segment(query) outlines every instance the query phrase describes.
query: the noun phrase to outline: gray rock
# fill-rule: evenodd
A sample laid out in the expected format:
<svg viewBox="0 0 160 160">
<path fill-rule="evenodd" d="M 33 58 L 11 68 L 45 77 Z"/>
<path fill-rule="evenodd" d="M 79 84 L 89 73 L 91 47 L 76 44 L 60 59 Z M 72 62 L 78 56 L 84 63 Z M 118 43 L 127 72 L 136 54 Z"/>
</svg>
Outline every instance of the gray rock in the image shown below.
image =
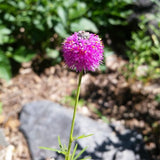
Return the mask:
<svg viewBox="0 0 160 160">
<path fill-rule="evenodd" d="M 42 146 L 54 148 L 58 148 L 58 143 L 57 136 L 59 135 L 61 138 L 62 144 L 67 144 L 69 136 L 72 115 L 73 111 L 58 104 L 47 101 L 36 101 L 38 102 L 33 102 L 26 105 L 23 108 L 20 115 L 20 120 L 21 124 L 20 129 L 24 134 L 27 140 L 30 149 L 31 155 L 33 160 L 44 160 L 48 157 L 52 157 L 58 160 L 63 160 L 64 157 L 54 152 L 39 149 L 38 147 Z M 90 134 L 94 134 L 94 135 L 77 141 L 79 150 L 87 146 L 89 146 L 83 156 L 87 155 L 92 157 L 92 159 L 97 160 L 149 160 L 149 157 L 146 153 L 143 148 L 142 136 L 133 131 L 126 129 L 122 126 L 117 123 L 109 125 L 103 122 L 95 121 L 87 117 L 77 114 L 74 132 L 74 135 Z"/>
<path fill-rule="evenodd" d="M 152 7 L 153 2 L 150 0 L 135 0 L 136 3 L 138 7 L 142 8 L 151 7 Z"/>
<path fill-rule="evenodd" d="M 139 22 L 139 19 L 141 15 L 146 15 L 144 16 L 157 13 L 157 9 L 155 8 L 159 7 L 154 3 L 153 2 L 152 0 L 134 0 L 133 7 L 134 5 L 133 10 L 134 12 L 129 16 L 128 21 L 129 22 L 134 24 Z M 154 26 L 154 23 L 156 27 L 157 23 L 156 21 L 155 23 L 155 20 L 152 22 Z M 147 27 L 149 30 L 148 24 Z M 160 0 L 156 0 L 159 1 L 160 3 Z"/>
</svg>

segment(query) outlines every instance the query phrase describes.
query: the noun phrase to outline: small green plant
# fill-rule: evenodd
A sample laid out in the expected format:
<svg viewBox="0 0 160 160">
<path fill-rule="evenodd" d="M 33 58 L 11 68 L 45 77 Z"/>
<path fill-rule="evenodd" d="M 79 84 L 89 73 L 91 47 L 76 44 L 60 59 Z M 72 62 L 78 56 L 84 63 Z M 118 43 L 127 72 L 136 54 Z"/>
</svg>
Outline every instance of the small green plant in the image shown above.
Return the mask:
<svg viewBox="0 0 160 160">
<path fill-rule="evenodd" d="M 100 33 L 102 38 L 109 28 L 113 28 L 113 26 L 121 26 L 128 25 L 128 16 L 130 16 L 132 12 L 132 6 L 135 2 L 132 0 L 112 0 L 108 1 L 102 0 L 95 0 L 91 1 L 87 0 L 83 0 L 79 1 L 75 0 L 57 0 L 59 1 L 49 0 L 51 1 L 45 0 L 41 1 L 29 0 L 22 1 L 18 0 L 0 0 L 0 78 L 8 80 L 12 77 L 12 69 L 11 62 L 15 61 L 19 63 L 30 61 L 37 58 L 40 62 L 46 59 L 53 59 L 55 63 L 59 63 L 62 59 L 60 52 L 60 46 L 64 37 L 65 38 L 70 34 L 77 31 L 82 30 L 90 31 L 94 33 Z M 105 67 L 104 65 L 100 67 L 105 72 Z M 3 58 L 4 63 L 1 63 Z"/>
<path fill-rule="evenodd" d="M 79 99 L 80 89 L 81 81 L 83 73 L 83 69 L 80 73 L 79 78 L 78 86 L 77 88 L 77 92 L 75 100 L 74 110 L 73 115 L 71 127 L 69 140 L 68 147 L 64 144 L 63 146 L 62 144 L 59 135 L 58 138 L 59 148 L 60 148 L 59 150 L 57 149 L 45 147 L 38 147 L 41 149 L 53 151 L 57 152 L 64 155 L 65 156 L 65 160 L 76 160 L 84 153 L 87 148 L 88 147 L 86 147 L 80 151 L 77 155 L 75 154 L 77 150 L 78 144 L 76 144 L 72 153 L 71 155 L 70 151 L 71 153 L 71 146 L 73 142 L 79 139 L 85 138 L 94 135 L 92 134 L 86 135 L 82 135 L 77 137 L 73 137 L 74 126 L 76 113 Z M 86 157 L 81 159 L 79 160 L 87 160 L 92 158 L 90 157 Z"/>
<path fill-rule="evenodd" d="M 67 104 L 72 107 L 74 107 L 75 99 L 73 96 L 65 96 L 62 100 L 63 105 L 64 104 Z M 78 105 L 82 107 L 83 106 L 85 105 L 85 100 L 83 99 L 79 99 L 79 101 Z"/>
<path fill-rule="evenodd" d="M 132 0 L 112 0 L 108 1 L 104 0 L 93 0 L 92 2 L 88 0 L 83 0 L 88 4 L 89 12 L 88 14 L 93 21 L 94 22 L 98 25 L 98 28 L 103 26 L 104 27 L 114 26 L 119 25 L 127 25 L 128 23 L 127 19 L 133 12 L 130 6 L 133 5 L 134 1 Z"/>
<path fill-rule="evenodd" d="M 61 101 L 62 104 L 66 104 L 72 107 L 74 107 L 75 101 L 76 90 L 73 90 L 71 95 L 69 96 L 65 96 Z M 80 98 L 79 101 L 78 105 L 80 106 L 84 106 L 86 103 L 84 99 Z"/>
<path fill-rule="evenodd" d="M 132 38 L 131 40 L 127 42 L 128 49 L 127 54 L 129 58 L 128 70 L 128 74 L 126 71 L 128 77 L 146 81 L 160 77 L 160 40 L 159 42 L 160 34 L 160 22 L 156 22 L 158 21 L 156 20 L 160 15 L 160 11 L 158 15 L 149 14 L 151 15 L 143 15 L 140 17 L 141 21 L 139 24 L 139 29 L 137 32 L 133 32 L 132 34 Z M 154 21 L 159 25 L 155 26 L 151 23 L 151 22 Z"/>
<path fill-rule="evenodd" d="M 95 107 L 93 111 L 98 115 L 99 119 L 100 117 L 105 123 L 109 124 L 109 121 L 106 116 L 105 116 L 97 109 Z"/>
<path fill-rule="evenodd" d="M 60 154 L 63 154 L 64 156 L 67 155 L 68 151 L 68 149 L 66 145 L 62 145 L 59 135 L 58 137 L 58 141 L 60 150 L 59 148 L 59 150 L 57 149 L 45 147 L 38 147 L 41 149 L 52 151 L 56 152 Z M 75 146 L 70 160 L 76 160 L 84 153 L 87 148 L 86 146 L 84 149 L 82 149 L 76 156 L 76 151 L 78 146 L 77 143 Z M 73 141 L 75 141 L 79 139 L 85 138 L 91 136 L 92 136 L 92 134 L 90 135 L 86 135 L 88 136 L 84 135 L 77 137 L 73 137 Z M 79 160 L 88 160 L 92 158 L 90 157 L 86 157 L 81 159 Z M 65 160 L 67 160 L 66 158 Z"/>
<path fill-rule="evenodd" d="M 160 103 L 160 94 L 158 94 L 155 96 L 155 100 L 159 103 Z"/>
</svg>

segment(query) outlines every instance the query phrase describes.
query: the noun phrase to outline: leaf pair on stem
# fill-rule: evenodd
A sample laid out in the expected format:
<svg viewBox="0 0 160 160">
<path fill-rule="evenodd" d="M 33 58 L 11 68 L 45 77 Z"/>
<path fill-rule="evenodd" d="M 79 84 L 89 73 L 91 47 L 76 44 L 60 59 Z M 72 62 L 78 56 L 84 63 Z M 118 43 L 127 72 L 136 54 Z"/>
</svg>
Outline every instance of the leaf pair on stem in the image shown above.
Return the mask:
<svg viewBox="0 0 160 160">
<path fill-rule="evenodd" d="M 63 146 L 60 139 L 60 136 L 58 136 L 58 141 L 60 150 L 59 148 L 59 150 L 57 149 L 45 147 L 38 147 L 41 149 L 52 151 L 56 152 L 60 154 L 62 154 L 66 157 L 67 157 L 68 151 L 67 146 L 64 144 Z M 64 159 L 67 160 L 77 160 L 85 151 L 88 147 L 86 147 L 83 149 L 76 155 L 76 151 L 77 151 L 78 144 L 76 144 L 74 148 L 73 152 L 70 156 L 69 154 L 69 159 Z M 79 139 L 85 138 L 93 135 L 94 134 L 91 134 L 87 135 L 82 135 L 78 137 L 73 137 L 73 141 L 75 141 Z M 86 160 L 91 159 L 91 157 L 88 157 L 80 159 L 81 160 Z"/>
</svg>

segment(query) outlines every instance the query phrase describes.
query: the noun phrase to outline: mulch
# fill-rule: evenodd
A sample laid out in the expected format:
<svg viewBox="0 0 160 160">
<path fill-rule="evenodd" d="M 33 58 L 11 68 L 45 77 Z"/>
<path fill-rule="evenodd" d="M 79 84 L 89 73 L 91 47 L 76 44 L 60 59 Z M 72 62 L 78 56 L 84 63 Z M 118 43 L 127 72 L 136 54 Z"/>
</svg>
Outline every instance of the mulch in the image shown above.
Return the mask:
<svg viewBox="0 0 160 160">
<path fill-rule="evenodd" d="M 143 135 L 146 149 L 151 153 L 153 159 L 159 160 L 160 158 L 159 148 L 160 144 L 160 104 L 155 99 L 156 94 L 160 93 L 160 85 L 157 81 L 144 84 L 138 81 L 132 82 L 126 81 L 123 75 L 115 71 L 109 71 L 106 73 L 102 73 L 98 71 L 95 73 L 87 73 L 83 76 L 80 99 L 85 100 L 81 107 L 79 107 L 79 112 L 80 112 L 95 119 L 104 119 L 104 117 L 109 121 L 119 121 L 127 127 L 131 129 L 135 129 Z M 31 66 L 31 63 L 24 63 L 20 69 L 18 74 L 13 77 L 9 83 L 2 80 L 0 82 L 0 100 L 3 105 L 3 111 L 0 115 L 0 128 L 2 128 L 8 145 L 4 146 L 0 146 L 0 158 L 9 155 L 12 160 L 31 160 L 27 143 L 23 135 L 19 130 L 20 123 L 19 120 L 19 115 L 23 105 L 32 101 L 43 100 L 49 100 L 55 102 L 60 103 L 69 107 L 71 103 L 64 102 L 64 97 L 72 95 L 76 88 L 77 85 L 78 73 L 68 70 L 63 63 L 46 68 L 42 73 L 38 74 L 34 72 Z"/>
</svg>

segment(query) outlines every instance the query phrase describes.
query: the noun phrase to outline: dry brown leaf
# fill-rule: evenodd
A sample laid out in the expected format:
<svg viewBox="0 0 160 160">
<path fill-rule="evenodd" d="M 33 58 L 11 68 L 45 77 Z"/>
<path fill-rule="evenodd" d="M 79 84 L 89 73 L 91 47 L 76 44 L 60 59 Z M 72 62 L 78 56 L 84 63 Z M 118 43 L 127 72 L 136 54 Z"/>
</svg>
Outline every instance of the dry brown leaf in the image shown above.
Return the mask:
<svg viewBox="0 0 160 160">
<path fill-rule="evenodd" d="M 13 130 L 18 128 L 20 124 L 19 120 L 17 119 L 10 118 L 5 124 L 5 127 L 9 128 Z"/>
</svg>

